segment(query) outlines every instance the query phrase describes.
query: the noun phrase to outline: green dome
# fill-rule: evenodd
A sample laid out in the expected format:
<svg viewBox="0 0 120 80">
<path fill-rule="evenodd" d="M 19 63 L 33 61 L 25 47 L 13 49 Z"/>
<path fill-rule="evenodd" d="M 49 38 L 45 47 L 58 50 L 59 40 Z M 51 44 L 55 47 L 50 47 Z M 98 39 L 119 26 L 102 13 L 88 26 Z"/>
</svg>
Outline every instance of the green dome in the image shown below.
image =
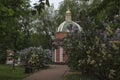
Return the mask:
<svg viewBox="0 0 120 80">
<path fill-rule="evenodd" d="M 72 30 L 77 29 L 79 33 L 80 31 L 81 33 L 82 29 L 76 22 L 70 21 L 64 21 L 64 22 L 60 24 L 56 32 L 70 32 L 70 30 Z"/>
</svg>

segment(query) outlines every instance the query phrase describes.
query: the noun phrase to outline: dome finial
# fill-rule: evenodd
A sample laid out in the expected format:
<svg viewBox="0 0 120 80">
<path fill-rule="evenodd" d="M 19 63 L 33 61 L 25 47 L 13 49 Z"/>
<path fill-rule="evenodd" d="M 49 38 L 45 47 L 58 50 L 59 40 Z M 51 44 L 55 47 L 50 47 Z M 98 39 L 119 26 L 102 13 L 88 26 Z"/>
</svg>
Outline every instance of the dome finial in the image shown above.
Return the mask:
<svg viewBox="0 0 120 80">
<path fill-rule="evenodd" d="M 68 7 L 66 13 L 66 21 L 71 21 L 71 12 L 69 6 Z"/>
<path fill-rule="evenodd" d="M 66 12 L 67 14 L 68 12 L 71 13 L 70 10 L 69 5 Z"/>
</svg>

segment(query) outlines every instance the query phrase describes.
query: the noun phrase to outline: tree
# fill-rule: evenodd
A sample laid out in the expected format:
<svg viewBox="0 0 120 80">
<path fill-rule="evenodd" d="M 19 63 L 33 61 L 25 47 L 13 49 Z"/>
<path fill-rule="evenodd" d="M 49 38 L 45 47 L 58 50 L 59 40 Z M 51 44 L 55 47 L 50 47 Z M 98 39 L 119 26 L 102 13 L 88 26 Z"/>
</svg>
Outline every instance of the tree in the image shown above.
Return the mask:
<svg viewBox="0 0 120 80">
<path fill-rule="evenodd" d="M 51 45 L 51 36 L 55 34 L 56 26 L 56 20 L 55 22 L 56 17 L 54 13 L 52 12 L 54 12 L 54 8 L 53 5 L 50 7 L 45 7 L 47 8 L 40 13 L 42 14 L 38 14 L 37 12 L 35 20 L 30 24 L 33 26 L 34 32 L 32 35 L 31 40 L 32 44 L 34 44 L 34 46 L 39 46 L 40 45 L 45 49 L 52 48 L 50 47 Z"/>
<path fill-rule="evenodd" d="M 2 37 L 0 41 L 0 49 L 4 51 L 2 52 L 5 52 L 5 50 L 10 48 L 12 49 L 16 49 L 14 48 L 18 49 L 18 47 L 17 43 L 19 43 L 18 39 L 19 39 L 20 32 L 17 30 L 21 30 L 20 29 L 18 26 L 18 21 L 19 15 L 20 15 L 22 11 L 21 12 L 22 6 L 20 6 L 27 2 L 28 1 L 24 1 L 24 3 L 22 0 L 11 2 L 10 0 L 6 1 L 2 0 L 1 2 L 0 0 L 0 11 L 1 13 L 0 20 L 1 18 L 0 23 L 0 29 L 1 27 L 0 31 L 1 29 L 0 33 L 1 33 L 0 37 Z"/>
<path fill-rule="evenodd" d="M 33 7 L 31 11 L 30 5 L 30 1 L 28 0 L 18 0 L 20 1 L 16 0 L 1 0 L 0 3 L 0 15 L 1 13 L 0 18 L 0 38 L 1 36 L 0 43 L 0 49 L 4 52 L 6 51 L 4 50 L 10 49 L 14 49 L 19 50 L 24 48 L 30 46 L 31 42 L 30 44 L 30 32 L 31 26 L 30 24 L 34 17 L 31 20 L 32 11 L 34 11 Z M 49 1 L 47 0 L 45 4 L 45 2 L 41 2 L 44 3 L 44 7 L 46 4 L 49 5 Z M 41 9 L 43 8 L 40 5 Z M 44 0 L 39 0 L 42 1 Z M 22 17 L 22 21 L 21 19 Z"/>
</svg>

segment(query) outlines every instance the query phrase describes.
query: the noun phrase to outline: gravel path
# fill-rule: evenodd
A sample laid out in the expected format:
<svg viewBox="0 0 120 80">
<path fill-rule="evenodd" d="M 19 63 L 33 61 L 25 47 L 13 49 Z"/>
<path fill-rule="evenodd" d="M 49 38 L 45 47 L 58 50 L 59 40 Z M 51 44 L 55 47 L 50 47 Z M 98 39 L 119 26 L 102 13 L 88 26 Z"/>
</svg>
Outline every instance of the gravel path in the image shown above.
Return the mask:
<svg viewBox="0 0 120 80">
<path fill-rule="evenodd" d="M 24 79 L 25 80 L 64 80 L 64 75 L 68 72 L 68 68 L 67 65 L 50 65 L 50 67 L 49 68 L 45 70 L 41 70 L 31 75 Z"/>
</svg>

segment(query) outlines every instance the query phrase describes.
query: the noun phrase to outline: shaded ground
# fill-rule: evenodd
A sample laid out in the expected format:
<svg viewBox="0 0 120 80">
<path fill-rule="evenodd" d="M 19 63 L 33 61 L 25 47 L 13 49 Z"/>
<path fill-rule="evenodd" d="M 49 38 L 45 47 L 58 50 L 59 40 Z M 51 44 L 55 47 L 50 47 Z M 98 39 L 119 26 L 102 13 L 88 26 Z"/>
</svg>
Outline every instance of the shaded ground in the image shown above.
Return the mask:
<svg viewBox="0 0 120 80">
<path fill-rule="evenodd" d="M 33 74 L 24 79 L 25 80 L 64 80 L 64 75 L 68 72 L 68 68 L 67 65 L 50 65 L 50 67 L 48 69 L 44 70 L 40 70 L 40 71 Z"/>
</svg>

